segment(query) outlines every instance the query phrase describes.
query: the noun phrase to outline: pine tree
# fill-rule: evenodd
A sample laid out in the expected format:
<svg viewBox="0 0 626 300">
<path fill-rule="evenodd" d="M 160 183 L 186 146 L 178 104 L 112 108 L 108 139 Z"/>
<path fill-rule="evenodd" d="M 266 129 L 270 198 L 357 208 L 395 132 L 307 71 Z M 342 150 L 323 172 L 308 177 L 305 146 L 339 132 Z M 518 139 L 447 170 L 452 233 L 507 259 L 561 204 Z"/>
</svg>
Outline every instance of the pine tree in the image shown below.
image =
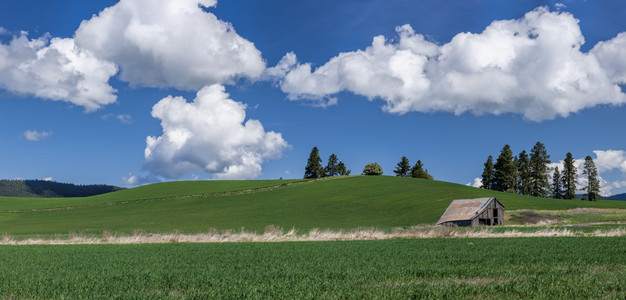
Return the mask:
<svg viewBox="0 0 626 300">
<path fill-rule="evenodd" d="M 574 160 L 572 154 L 568 152 L 564 161 L 563 167 L 562 180 L 563 194 L 564 192 L 563 199 L 574 199 L 576 196 L 576 184 L 578 175 L 577 173 L 577 169 L 574 165 Z"/>
<path fill-rule="evenodd" d="M 324 175 L 322 176 L 328 176 L 330 177 L 339 175 L 338 168 L 338 159 L 336 155 L 335 154 L 331 154 L 328 159 L 327 165 L 324 169 Z"/>
<path fill-rule="evenodd" d="M 502 191 L 506 191 L 510 189 L 515 189 L 516 185 L 517 169 L 514 163 L 513 159 L 513 155 L 509 145 L 507 143 L 503 148 L 494 166 L 495 170 L 495 190 Z"/>
<path fill-rule="evenodd" d="M 491 189 L 491 190 L 495 189 L 495 172 L 494 168 L 493 159 L 491 155 L 489 155 L 487 160 L 484 164 L 484 170 L 482 176 L 482 188 L 487 189 Z"/>
<path fill-rule="evenodd" d="M 344 163 L 340 161 L 337 165 L 337 171 L 339 176 L 349 175 L 351 174 L 351 170 L 347 170 L 347 169 Z"/>
<path fill-rule="evenodd" d="M 398 176 L 405 177 L 409 176 L 409 172 L 411 168 L 409 161 L 405 156 L 403 156 L 393 172 Z"/>
<path fill-rule="evenodd" d="M 319 151 L 317 147 L 314 147 L 311 152 L 306 165 L 305 170 L 304 178 L 307 179 L 313 178 L 317 178 L 321 177 L 324 172 L 324 171 L 321 165 L 322 160 L 321 159 L 319 155 Z"/>
<path fill-rule="evenodd" d="M 530 167 L 531 189 L 531 195 L 539 197 L 548 197 L 550 189 L 549 177 L 548 173 L 550 169 L 548 165 L 551 161 L 549 159 L 550 157 L 547 153 L 545 146 L 541 143 L 537 142 L 531 151 L 530 156 Z"/>
<path fill-rule="evenodd" d="M 562 180 L 560 172 L 558 167 L 556 167 L 554 172 L 553 175 L 552 194 L 552 198 L 559 199 L 561 199 L 563 195 L 562 186 Z"/>
<path fill-rule="evenodd" d="M 411 168 L 411 177 L 415 178 L 432 179 L 433 179 L 433 176 L 428 173 L 427 170 L 424 170 L 422 161 L 418 160 L 415 165 Z"/>
<path fill-rule="evenodd" d="M 530 170 L 529 157 L 524 149 L 518 156 L 517 163 L 517 171 L 518 175 L 517 184 L 517 190 L 519 194 L 526 195 L 531 195 Z"/>
<path fill-rule="evenodd" d="M 587 176 L 588 181 L 587 186 L 582 189 L 587 192 L 588 200 L 590 201 L 594 201 L 600 198 L 599 191 L 600 193 L 600 183 L 597 177 L 598 175 L 597 169 L 593 160 L 591 156 L 587 156 L 584 163 L 583 174 Z"/>
</svg>

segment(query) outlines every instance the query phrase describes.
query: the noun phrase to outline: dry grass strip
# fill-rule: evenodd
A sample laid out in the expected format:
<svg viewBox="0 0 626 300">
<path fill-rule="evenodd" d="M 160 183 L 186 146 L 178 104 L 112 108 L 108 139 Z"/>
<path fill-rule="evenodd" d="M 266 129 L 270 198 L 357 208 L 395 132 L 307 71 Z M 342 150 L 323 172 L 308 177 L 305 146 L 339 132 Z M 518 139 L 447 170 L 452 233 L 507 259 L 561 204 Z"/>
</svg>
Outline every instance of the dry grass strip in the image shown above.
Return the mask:
<svg viewBox="0 0 626 300">
<path fill-rule="evenodd" d="M 213 243 L 236 242 L 278 242 L 301 241 L 334 241 L 357 240 L 375 240 L 413 238 L 504 238 L 527 237 L 557 237 L 586 236 L 607 237 L 626 236 L 626 228 L 615 228 L 590 232 L 573 231 L 567 228 L 548 228 L 531 231 L 521 231 L 515 228 L 496 233 L 490 228 L 484 228 L 473 230 L 459 230 L 454 228 L 434 226 L 417 226 L 404 229 L 395 229 L 390 232 L 386 232 L 373 228 L 361 228 L 337 231 L 313 229 L 306 233 L 301 234 L 294 228 L 286 231 L 277 226 L 269 225 L 262 234 L 243 230 L 239 231 L 227 230 L 220 231 L 212 229 L 204 233 L 184 234 L 176 231 L 168 234 L 150 234 L 139 230 L 131 234 L 121 234 L 104 231 L 100 237 L 82 236 L 71 232 L 66 238 L 58 236 L 52 239 L 32 238 L 19 240 L 5 234 L 0 239 L 0 245 L 37 245 L 42 244 L 57 245 L 80 244 L 134 244 L 157 243 Z"/>
</svg>

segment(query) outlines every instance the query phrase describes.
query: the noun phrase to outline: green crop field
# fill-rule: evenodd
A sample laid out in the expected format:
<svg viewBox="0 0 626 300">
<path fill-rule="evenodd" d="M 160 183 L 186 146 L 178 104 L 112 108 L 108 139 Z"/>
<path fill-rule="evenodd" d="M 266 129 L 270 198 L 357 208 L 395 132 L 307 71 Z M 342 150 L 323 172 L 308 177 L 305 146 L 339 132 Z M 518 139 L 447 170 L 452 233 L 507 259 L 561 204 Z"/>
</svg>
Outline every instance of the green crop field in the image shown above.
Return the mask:
<svg viewBox="0 0 626 300">
<path fill-rule="evenodd" d="M 544 298 L 553 299 L 624 299 L 626 295 L 626 237 L 568 237 L 562 238 L 456 239 L 425 239 L 331 242 L 178 244 L 35 246 L 0 246 L 0 298 L 202 298 L 206 299 L 225 298 L 285 298 L 298 299 L 375 298 L 404 299 L 408 298 L 465 299 L 489 298 L 494 299 Z"/>
<path fill-rule="evenodd" d="M 457 184 L 430 180 L 384 176 L 351 176 L 313 181 L 292 180 L 172 182 L 151 185 L 85 198 L 42 199 L 38 198 L 0 198 L 0 232 L 16 237 L 23 237 L 37 235 L 48 236 L 73 232 L 86 235 L 97 235 L 105 231 L 123 233 L 131 233 L 136 230 L 155 233 L 171 232 L 175 230 L 187 233 L 206 232 L 209 228 L 260 231 L 269 225 L 306 230 L 316 228 L 336 230 L 370 226 L 384 230 L 421 224 L 433 224 L 453 199 L 495 196 L 505 205 L 507 210 L 530 209 L 550 210 L 583 207 L 608 208 L 626 208 L 626 202 L 609 200 L 593 202 L 577 200 L 561 200 L 530 197 L 479 189 Z"/>
</svg>

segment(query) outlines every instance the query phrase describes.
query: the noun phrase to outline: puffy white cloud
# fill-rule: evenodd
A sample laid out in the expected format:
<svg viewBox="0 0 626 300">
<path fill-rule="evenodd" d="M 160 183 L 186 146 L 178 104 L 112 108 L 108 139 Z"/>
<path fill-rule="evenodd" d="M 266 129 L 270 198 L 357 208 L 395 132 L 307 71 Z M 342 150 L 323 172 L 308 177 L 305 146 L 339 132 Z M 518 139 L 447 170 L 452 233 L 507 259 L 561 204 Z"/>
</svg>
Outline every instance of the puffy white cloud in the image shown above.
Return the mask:
<svg viewBox="0 0 626 300">
<path fill-rule="evenodd" d="M 280 134 L 272 131 L 266 132 L 259 121 L 250 119 L 245 121 L 245 113 L 246 105 L 230 99 L 223 86 L 215 84 L 201 89 L 193 102 L 189 103 L 181 97 L 169 96 L 161 100 L 153 107 L 152 116 L 161 120 L 163 134 L 157 137 L 147 136 L 145 154 L 145 168 L 155 174 L 169 178 L 179 178 L 190 172 L 201 170 L 213 175 L 218 179 L 245 179 L 260 176 L 262 168 L 260 164 L 269 159 L 279 158 L 288 145 Z"/>
<path fill-rule="evenodd" d="M 172 87 L 180 89 L 198 89 L 211 83 L 228 83 L 239 77 L 257 78 L 264 72 L 265 64 L 254 44 L 238 35 L 231 24 L 218 20 L 214 14 L 204 10 L 216 5 L 216 0 L 122 0 L 116 4 L 105 9 L 89 20 L 82 22 L 75 35 L 76 43 L 82 47 L 90 50 L 100 57 L 113 62 L 121 67 L 121 79 L 133 85 L 140 85 L 154 87 Z"/>
<path fill-rule="evenodd" d="M 481 188 L 482 186 L 482 179 L 479 177 L 475 177 L 477 178 L 474 178 L 473 182 L 468 183 L 465 185 L 474 187 L 478 188 Z"/>
<path fill-rule="evenodd" d="M 148 184 L 160 182 L 160 181 L 157 177 L 152 174 L 144 175 L 146 176 L 137 175 L 133 175 L 132 172 L 127 175 L 129 176 L 122 177 L 123 182 L 127 185 L 130 186 L 134 186 Z"/>
<path fill-rule="evenodd" d="M 626 174 L 626 151 L 622 150 L 596 150 L 592 152 L 597 155 L 594 160 L 599 172 L 612 171 L 610 170 L 619 169 L 621 172 Z"/>
<path fill-rule="evenodd" d="M 281 88 L 292 100 L 311 99 L 323 102 L 331 95 L 346 90 L 370 99 L 379 98 L 385 101 L 384 110 L 392 113 L 403 114 L 412 111 L 428 112 L 443 111 L 459 114 L 466 112 L 499 114 L 506 113 L 519 113 L 529 120 L 538 121 L 567 115 L 600 104 L 620 104 L 626 102 L 626 97 L 616 81 L 625 69 L 616 65 L 614 73 L 604 67 L 614 61 L 624 61 L 621 35 L 610 41 L 603 47 L 589 53 L 582 53 L 580 48 L 584 41 L 577 19 L 565 12 L 550 12 L 546 7 L 540 7 L 515 20 L 494 21 L 481 33 L 459 33 L 449 42 L 440 46 L 426 40 L 408 25 L 397 27 L 398 40 L 386 41 L 383 36 L 374 37 L 372 45 L 363 50 L 341 53 L 313 71 L 311 63 L 298 64 L 293 53 L 289 53 L 271 72 L 275 75 L 286 74 L 279 80 Z M 598 60 L 595 53 L 604 53 L 606 58 Z"/>
<path fill-rule="evenodd" d="M 53 178 L 51 177 L 46 177 L 41 180 L 46 181 L 50 182 L 53 181 Z"/>
<path fill-rule="evenodd" d="M 626 32 L 622 32 L 612 39 L 608 41 L 604 41 L 597 43 L 591 51 L 590 51 L 598 60 L 603 69 L 607 72 L 612 81 L 617 82 L 622 84 L 626 84 Z"/>
<path fill-rule="evenodd" d="M 38 141 L 44 138 L 48 137 L 53 133 L 50 131 L 42 131 L 30 130 L 26 130 L 23 134 L 23 136 L 26 140 L 31 141 Z"/>
<path fill-rule="evenodd" d="M 287 74 L 297 63 L 297 58 L 294 52 L 290 52 L 285 55 L 281 59 L 276 66 L 265 69 L 265 75 L 271 79 L 279 79 L 284 78 Z"/>
<path fill-rule="evenodd" d="M 0 87 L 16 94 L 29 95 L 55 100 L 64 101 L 83 107 L 89 112 L 102 106 L 116 101 L 115 90 L 108 84 L 108 80 L 118 72 L 115 65 L 97 58 L 90 52 L 76 46 L 73 39 L 54 38 L 49 41 L 47 36 L 36 39 L 29 39 L 26 32 L 22 32 L 21 36 L 12 38 L 9 44 L 0 44 Z"/>
</svg>

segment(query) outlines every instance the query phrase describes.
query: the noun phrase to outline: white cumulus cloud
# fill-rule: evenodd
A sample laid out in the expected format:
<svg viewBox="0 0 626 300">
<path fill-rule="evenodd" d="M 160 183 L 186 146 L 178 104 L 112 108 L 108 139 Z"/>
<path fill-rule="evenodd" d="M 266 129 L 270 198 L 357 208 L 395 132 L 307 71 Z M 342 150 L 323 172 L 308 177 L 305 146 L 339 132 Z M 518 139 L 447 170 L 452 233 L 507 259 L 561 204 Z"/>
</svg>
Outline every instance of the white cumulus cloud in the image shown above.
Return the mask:
<svg viewBox="0 0 626 300">
<path fill-rule="evenodd" d="M 127 185 L 130 186 L 134 186 L 148 184 L 160 182 L 160 181 L 157 177 L 152 174 L 144 175 L 146 176 L 138 175 L 133 175 L 132 172 L 127 175 L 129 176 L 122 177 L 123 182 Z"/>
<path fill-rule="evenodd" d="M 240 77 L 257 78 L 265 71 L 265 63 L 262 59 L 260 51 L 255 48 L 254 44 L 238 35 L 232 25 L 219 19 L 213 14 L 204 10 L 217 5 L 217 0 L 122 0 L 116 4 L 105 9 L 89 20 L 82 22 L 75 36 L 77 44 L 94 52 L 99 57 L 115 63 L 121 67 L 121 79 L 133 85 L 140 85 L 154 87 L 171 87 L 188 90 L 199 89 L 204 86 L 215 83 L 228 83 Z"/>
<path fill-rule="evenodd" d="M 482 187 L 482 179 L 477 177 L 476 177 L 473 182 L 472 186 L 478 188 Z"/>
<path fill-rule="evenodd" d="M 23 32 L 20 36 L 14 38 L 7 44 L 0 44 L 0 87 L 16 94 L 32 96 L 68 102 L 83 107 L 89 112 L 102 106 L 116 101 L 115 90 L 108 84 L 108 80 L 118 72 L 115 64 L 99 59 L 90 52 L 76 46 L 73 39 L 50 38 L 46 36 L 35 39 L 29 39 L 27 33 Z"/>
<path fill-rule="evenodd" d="M 607 41 L 601 41 L 595 45 L 591 52 L 598 60 L 603 69 L 605 70 L 612 81 L 623 84 L 626 84 L 626 32 L 622 32 L 612 39 Z"/>
<path fill-rule="evenodd" d="M 623 81 L 625 67 L 611 63 L 626 61 L 622 45 L 626 37 L 622 34 L 604 44 L 600 44 L 589 53 L 582 53 L 580 47 L 585 42 L 576 18 L 565 12 L 551 12 L 543 6 L 527 13 L 522 19 L 494 21 L 482 33 L 459 33 L 448 43 L 440 45 L 428 41 L 406 24 L 396 29 L 399 38 L 387 41 L 383 36 L 374 37 L 372 44 L 364 50 L 341 53 L 316 69 L 309 63 L 298 63 L 293 53 L 288 53 L 278 65 L 268 70 L 269 75 L 277 77 L 281 88 L 291 100 L 304 99 L 315 100 L 323 103 L 336 93 L 347 91 L 373 99 L 384 99 L 384 111 L 401 114 L 413 111 L 425 112 L 442 111 L 460 114 L 465 112 L 498 114 L 509 113 L 522 114 L 526 119 L 537 121 L 567 116 L 572 113 L 600 104 L 621 104 L 626 102 L 626 97 L 618 84 Z"/>
<path fill-rule="evenodd" d="M 26 130 L 23 134 L 23 136 L 26 140 L 31 141 L 40 141 L 40 140 L 50 136 L 53 133 L 50 131 L 44 131 L 30 130 Z"/>
<path fill-rule="evenodd" d="M 161 136 L 149 136 L 146 141 L 145 158 L 145 168 L 155 174 L 169 178 L 179 178 L 191 172 L 200 170 L 212 174 L 218 179 L 245 179 L 260 176 L 262 169 L 261 164 L 266 160 L 279 158 L 288 145 L 280 133 L 271 131 L 267 132 L 258 120 L 246 119 L 245 104 L 231 100 L 222 85 L 214 84 L 200 90 L 193 102 L 189 103 L 181 97 L 167 96 L 153 106 L 152 117 L 160 119 L 163 132 Z"/>
<path fill-rule="evenodd" d="M 622 173 L 626 174 L 626 151 L 622 150 L 596 150 L 592 152 L 597 155 L 594 160 L 599 172 L 612 171 L 610 170 L 619 169 Z"/>
</svg>

